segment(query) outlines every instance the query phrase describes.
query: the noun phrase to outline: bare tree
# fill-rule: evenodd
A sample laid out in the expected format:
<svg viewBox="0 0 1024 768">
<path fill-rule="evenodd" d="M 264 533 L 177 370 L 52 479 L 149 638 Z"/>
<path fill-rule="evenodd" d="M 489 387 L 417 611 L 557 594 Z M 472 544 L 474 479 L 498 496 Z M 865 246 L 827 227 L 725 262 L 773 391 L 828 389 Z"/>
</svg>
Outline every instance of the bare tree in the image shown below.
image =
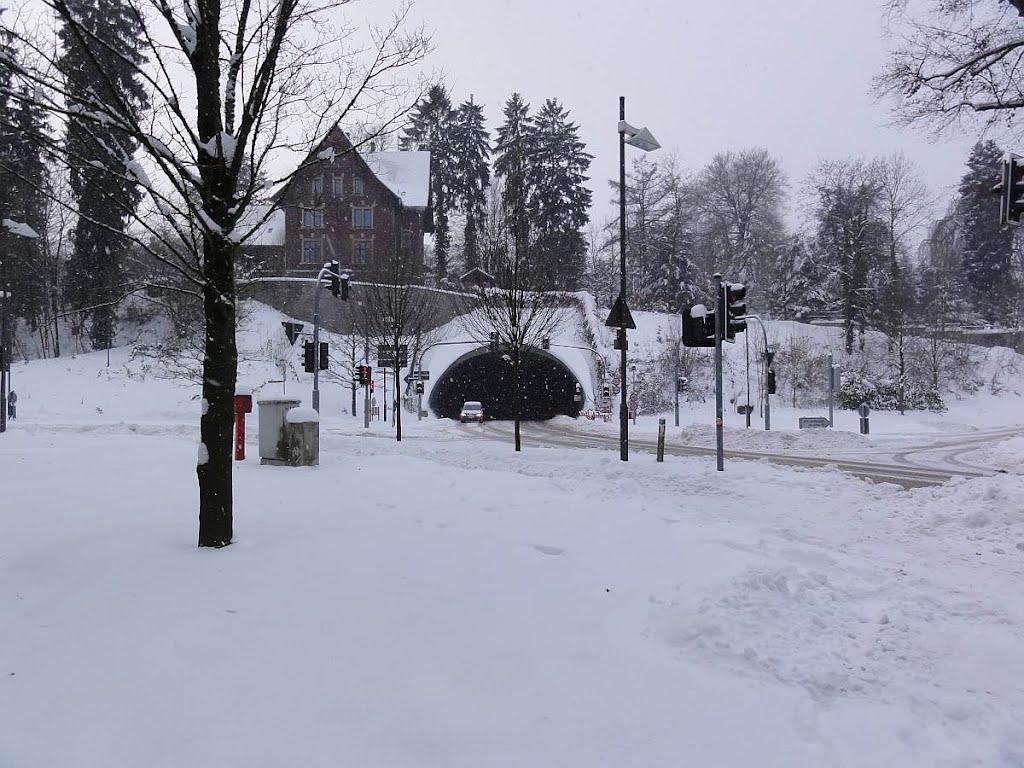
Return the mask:
<svg viewBox="0 0 1024 768">
<path fill-rule="evenodd" d="M 415 260 L 410 252 L 399 245 L 397 252 L 384 258 L 374 266 L 373 281 L 362 286 L 364 299 L 361 322 L 367 334 L 375 340 L 379 357 L 383 353 L 391 362 L 390 368 L 395 381 L 395 415 L 396 441 L 402 440 L 402 410 L 399 392 L 400 372 L 407 365 L 400 353 L 403 347 L 410 362 L 425 342 L 425 336 L 438 325 L 440 305 L 438 293 L 419 284 L 423 278 L 423 265 Z"/>
<path fill-rule="evenodd" d="M 421 31 L 403 32 L 407 6 L 385 28 L 372 30 L 361 42 L 353 28 L 338 29 L 331 21 L 350 0 L 182 0 L 125 0 L 125 9 L 140 29 L 138 76 L 151 96 L 146 112 L 122 99 L 99 100 L 85 108 L 68 108 L 73 71 L 58 79 L 60 56 L 49 36 L 24 30 L 16 33 L 25 58 L 0 62 L 12 69 L 18 82 L 7 96 L 28 99 L 47 110 L 54 122 L 75 121 L 96 137 L 112 125 L 140 146 L 138 157 L 119 156 L 113 146 L 105 172 L 141 184 L 149 198 L 133 215 L 139 247 L 148 248 L 148 236 L 162 238 L 159 222 L 176 235 L 166 253 L 149 251 L 184 280 L 183 290 L 201 297 L 205 324 L 199 459 L 199 546 L 223 547 L 231 543 L 233 532 L 232 457 L 233 398 L 237 374 L 235 265 L 240 243 L 263 223 L 260 217 L 246 216 L 264 188 L 258 180 L 286 150 L 309 153 L 330 126 L 346 118 L 392 130 L 418 95 L 401 82 L 403 69 L 420 61 L 430 47 Z M 41 0 L 94 65 L 103 59 L 102 42 L 91 35 L 78 6 L 69 0 Z M 45 148 L 52 157 L 67 163 L 78 162 L 55 139 Z M 331 158 L 315 156 L 308 162 L 326 162 Z"/>
<path fill-rule="evenodd" d="M 787 180 L 778 160 L 764 149 L 752 148 L 736 152 L 726 152 L 715 155 L 697 178 L 694 200 L 696 204 L 698 249 L 708 260 L 703 266 L 706 275 L 720 271 L 728 276 L 753 282 L 756 288 L 772 248 L 784 241 L 785 231 L 782 216 Z"/>
<path fill-rule="evenodd" d="M 478 342 L 490 345 L 511 368 L 515 451 L 521 451 L 521 420 L 523 392 L 523 361 L 530 348 L 540 348 L 544 339 L 564 320 L 566 303 L 561 294 L 532 290 L 535 284 L 524 233 L 512 233 L 500 252 L 505 258 L 500 264 L 492 261 L 494 284 L 479 286 L 472 299 L 461 298 L 457 300 L 462 324 L 467 333 Z"/>
<path fill-rule="evenodd" d="M 1020 67 L 1024 49 L 1024 0 L 932 0 L 927 10 L 912 14 L 909 0 L 888 0 L 896 42 L 890 62 L 875 82 L 876 94 L 893 97 L 895 112 L 904 123 L 926 125 L 939 132 L 965 117 L 980 116 L 991 126 L 1016 126 L 1015 114 L 1024 106 L 1024 74 Z M 915 3 L 912 8 L 920 8 L 924 3 Z"/>
</svg>

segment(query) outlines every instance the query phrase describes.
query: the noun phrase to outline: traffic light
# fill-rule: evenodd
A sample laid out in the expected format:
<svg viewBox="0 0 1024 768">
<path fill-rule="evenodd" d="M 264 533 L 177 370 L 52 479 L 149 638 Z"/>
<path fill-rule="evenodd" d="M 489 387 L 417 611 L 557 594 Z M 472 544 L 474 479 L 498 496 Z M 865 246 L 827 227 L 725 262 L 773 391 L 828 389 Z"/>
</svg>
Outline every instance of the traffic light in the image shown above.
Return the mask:
<svg viewBox="0 0 1024 768">
<path fill-rule="evenodd" d="M 303 342 L 303 363 L 304 371 L 308 373 L 313 373 L 315 369 L 314 364 L 314 345 L 311 339 L 305 339 Z"/>
<path fill-rule="evenodd" d="M 546 350 L 550 349 L 550 344 L 551 344 L 549 335 L 542 338 L 541 345 L 542 349 Z"/>
<path fill-rule="evenodd" d="M 702 304 L 684 306 L 682 313 L 682 344 L 687 347 L 715 347 L 715 313 L 709 310 Z"/>
<path fill-rule="evenodd" d="M 424 383 L 421 381 L 417 381 L 415 384 L 415 391 L 417 395 L 422 395 L 424 392 Z"/>
<path fill-rule="evenodd" d="M 489 335 L 489 348 L 491 352 L 497 353 L 498 349 L 498 332 L 491 332 Z"/>
<path fill-rule="evenodd" d="M 605 384 L 602 391 L 603 392 L 603 396 L 606 400 L 611 397 L 611 390 L 609 385 Z"/>
<path fill-rule="evenodd" d="M 1000 196 L 1000 211 L 999 220 L 1000 224 L 1010 224 L 1019 225 L 1024 215 L 1024 158 L 1008 152 L 1002 160 L 1002 180 L 992 191 Z"/>
<path fill-rule="evenodd" d="M 352 379 L 353 383 L 360 384 L 362 383 L 362 365 L 357 365 L 353 367 L 352 375 Z"/>
<path fill-rule="evenodd" d="M 328 370 L 329 342 L 320 342 L 319 357 L 318 361 L 320 370 Z"/>
<path fill-rule="evenodd" d="M 354 370 L 354 380 L 361 385 L 367 385 L 371 377 L 371 370 L 369 366 L 365 365 L 357 365 Z"/>
<path fill-rule="evenodd" d="M 776 394 L 776 375 L 774 369 L 768 369 L 766 377 L 767 391 L 768 395 Z"/>
<path fill-rule="evenodd" d="M 333 260 L 327 265 L 329 269 L 328 275 L 330 280 L 330 291 L 336 298 L 340 296 L 340 265 L 338 261 Z"/>
<path fill-rule="evenodd" d="M 684 376 L 680 376 L 677 380 L 677 391 L 681 393 L 688 389 L 688 378 Z"/>
<path fill-rule="evenodd" d="M 725 332 L 724 341 L 734 342 L 736 333 L 745 331 L 747 327 L 747 321 L 741 318 L 747 314 L 747 308 L 745 300 L 747 289 L 743 283 L 723 283 L 725 315 Z"/>
</svg>

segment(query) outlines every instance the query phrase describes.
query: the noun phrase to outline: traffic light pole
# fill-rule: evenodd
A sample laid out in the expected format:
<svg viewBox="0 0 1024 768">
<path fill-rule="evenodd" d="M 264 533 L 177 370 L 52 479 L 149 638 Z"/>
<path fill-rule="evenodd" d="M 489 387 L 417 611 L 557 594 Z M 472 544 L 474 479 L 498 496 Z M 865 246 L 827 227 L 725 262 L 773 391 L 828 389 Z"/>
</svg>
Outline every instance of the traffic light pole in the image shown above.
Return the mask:
<svg viewBox="0 0 1024 768">
<path fill-rule="evenodd" d="M 369 428 L 370 424 L 370 415 L 371 399 L 369 382 L 363 385 L 364 393 L 364 428 Z M 364 355 L 365 365 L 369 366 L 369 338 L 367 334 L 364 343 Z M 370 379 L 372 382 L 372 367 L 370 370 Z"/>
<path fill-rule="evenodd" d="M 721 273 L 714 273 L 716 296 L 715 327 L 715 369 L 716 391 L 716 462 L 718 471 L 724 471 L 724 420 L 723 397 L 723 370 L 722 347 L 726 324 L 724 293 Z"/>
<path fill-rule="evenodd" d="M 324 264 L 317 276 L 314 301 L 313 327 L 313 376 L 312 407 L 318 414 L 320 410 L 319 375 L 319 356 L 320 352 L 319 339 L 320 317 L 319 312 L 321 291 L 323 286 L 323 278 L 325 273 L 329 272 L 328 265 Z"/>
<path fill-rule="evenodd" d="M 770 432 L 770 402 L 768 380 L 768 372 L 771 366 L 770 362 L 767 336 L 765 326 L 761 318 L 757 315 L 745 315 L 743 319 L 750 320 L 755 320 L 758 324 L 762 331 L 764 343 L 764 400 L 765 430 Z M 749 390 L 749 378 L 748 380 L 748 392 Z"/>
</svg>

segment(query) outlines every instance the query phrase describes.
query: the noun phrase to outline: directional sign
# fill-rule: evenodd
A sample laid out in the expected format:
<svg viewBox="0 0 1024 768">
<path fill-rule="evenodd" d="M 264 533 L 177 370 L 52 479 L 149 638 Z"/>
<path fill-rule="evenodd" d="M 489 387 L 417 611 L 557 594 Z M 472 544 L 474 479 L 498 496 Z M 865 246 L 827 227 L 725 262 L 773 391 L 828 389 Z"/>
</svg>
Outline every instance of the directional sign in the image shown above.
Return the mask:
<svg viewBox="0 0 1024 768">
<path fill-rule="evenodd" d="M 411 371 L 404 377 L 404 381 L 408 383 L 415 381 L 425 381 L 430 379 L 430 372 L 427 370 L 421 370 L 419 371 Z"/>
</svg>

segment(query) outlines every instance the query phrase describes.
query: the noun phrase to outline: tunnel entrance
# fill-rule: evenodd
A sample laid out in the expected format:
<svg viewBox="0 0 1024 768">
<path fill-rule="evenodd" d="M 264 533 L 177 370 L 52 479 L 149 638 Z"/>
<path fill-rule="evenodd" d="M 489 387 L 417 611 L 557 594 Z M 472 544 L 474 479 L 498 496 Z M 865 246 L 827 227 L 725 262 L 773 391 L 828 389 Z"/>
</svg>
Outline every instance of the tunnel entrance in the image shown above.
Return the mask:
<svg viewBox="0 0 1024 768">
<path fill-rule="evenodd" d="M 429 401 L 430 408 L 440 417 L 458 419 L 462 404 L 466 401 L 477 400 L 482 402 L 488 418 L 507 420 L 513 419 L 513 386 L 511 364 L 502 357 L 480 348 L 457 360 L 433 386 Z M 546 420 L 558 415 L 578 416 L 582 408 L 582 401 L 576 402 L 578 380 L 563 363 L 553 356 L 538 352 L 525 352 L 521 363 L 523 387 L 520 418 L 524 420 Z"/>
</svg>

